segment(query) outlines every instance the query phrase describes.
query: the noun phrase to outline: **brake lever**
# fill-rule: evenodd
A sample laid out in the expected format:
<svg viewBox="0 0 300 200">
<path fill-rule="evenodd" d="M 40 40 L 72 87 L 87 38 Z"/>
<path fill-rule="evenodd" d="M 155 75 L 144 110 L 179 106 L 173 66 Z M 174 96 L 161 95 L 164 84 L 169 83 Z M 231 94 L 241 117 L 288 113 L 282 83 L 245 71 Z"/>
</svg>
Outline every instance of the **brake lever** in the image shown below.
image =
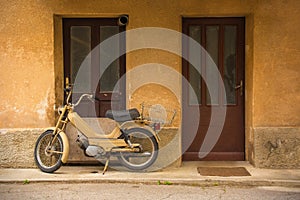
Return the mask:
<svg viewBox="0 0 300 200">
<path fill-rule="evenodd" d="M 96 99 L 95 98 L 93 95 L 88 95 L 87 98 L 94 103 Z"/>
</svg>

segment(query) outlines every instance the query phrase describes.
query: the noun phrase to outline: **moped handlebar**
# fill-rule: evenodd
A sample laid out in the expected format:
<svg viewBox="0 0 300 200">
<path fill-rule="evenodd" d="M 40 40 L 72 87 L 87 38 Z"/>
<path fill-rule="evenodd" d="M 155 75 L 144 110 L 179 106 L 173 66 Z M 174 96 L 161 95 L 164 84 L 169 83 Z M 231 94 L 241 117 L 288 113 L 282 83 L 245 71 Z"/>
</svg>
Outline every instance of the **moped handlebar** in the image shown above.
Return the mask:
<svg viewBox="0 0 300 200">
<path fill-rule="evenodd" d="M 76 103 L 72 104 L 73 103 L 70 103 L 72 93 L 73 85 L 74 84 L 67 84 L 66 88 L 64 88 L 64 90 L 67 94 L 67 98 L 66 100 L 67 104 L 68 104 L 74 107 L 78 106 L 84 97 L 86 97 L 90 100 L 92 101 L 95 100 L 99 100 L 96 97 L 91 94 L 82 94 Z"/>
<path fill-rule="evenodd" d="M 94 96 L 90 94 L 82 94 L 78 100 L 75 104 L 72 104 L 74 108 L 75 107 L 78 106 L 81 101 L 84 97 L 86 97 L 91 100 L 95 98 L 92 97 Z"/>
</svg>

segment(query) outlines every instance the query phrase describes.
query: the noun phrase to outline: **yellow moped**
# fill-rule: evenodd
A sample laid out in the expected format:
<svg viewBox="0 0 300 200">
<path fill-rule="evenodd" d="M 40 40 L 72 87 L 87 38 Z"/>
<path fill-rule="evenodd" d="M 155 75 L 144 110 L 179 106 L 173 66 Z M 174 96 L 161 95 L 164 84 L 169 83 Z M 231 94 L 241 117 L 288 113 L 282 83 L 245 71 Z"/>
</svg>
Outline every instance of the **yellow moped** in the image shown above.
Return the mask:
<svg viewBox="0 0 300 200">
<path fill-rule="evenodd" d="M 45 132 L 40 135 L 36 142 L 34 153 L 34 159 L 39 169 L 44 172 L 51 173 L 59 169 L 61 165 L 67 163 L 69 152 L 69 141 L 65 132 L 67 123 L 71 123 L 77 130 L 78 136 L 76 141 L 86 156 L 93 157 L 98 160 L 106 159 L 105 166 L 103 171 L 103 175 L 107 169 L 110 157 L 112 156 L 116 156 L 122 165 L 131 170 L 138 171 L 144 170 L 154 163 L 158 155 L 159 144 L 158 146 L 159 137 L 156 133 L 155 127 L 160 127 L 156 124 L 151 122 L 150 120 L 143 117 L 143 108 L 141 115 L 136 108 L 122 111 L 107 111 L 106 116 L 118 122 L 116 126 L 110 134 L 103 134 L 95 132 L 74 110 L 74 109 L 84 97 L 93 100 L 93 96 L 89 94 L 83 94 L 74 105 L 70 101 L 72 94 L 72 86 L 68 84 L 65 89 L 66 93 L 66 100 L 63 106 L 58 109 L 59 117 L 55 127 L 47 129 Z"/>
</svg>

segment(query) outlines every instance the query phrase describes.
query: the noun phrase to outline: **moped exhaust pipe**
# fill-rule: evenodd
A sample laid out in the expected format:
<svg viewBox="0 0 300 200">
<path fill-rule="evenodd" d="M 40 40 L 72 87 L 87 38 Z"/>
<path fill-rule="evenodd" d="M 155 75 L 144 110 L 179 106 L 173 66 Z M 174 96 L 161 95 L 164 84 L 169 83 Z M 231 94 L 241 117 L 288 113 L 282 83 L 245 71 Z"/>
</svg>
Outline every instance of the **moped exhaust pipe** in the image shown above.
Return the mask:
<svg viewBox="0 0 300 200">
<path fill-rule="evenodd" d="M 129 19 L 128 15 L 123 15 L 119 17 L 118 20 L 118 25 L 121 26 L 126 26 L 128 24 L 129 20 Z"/>
</svg>

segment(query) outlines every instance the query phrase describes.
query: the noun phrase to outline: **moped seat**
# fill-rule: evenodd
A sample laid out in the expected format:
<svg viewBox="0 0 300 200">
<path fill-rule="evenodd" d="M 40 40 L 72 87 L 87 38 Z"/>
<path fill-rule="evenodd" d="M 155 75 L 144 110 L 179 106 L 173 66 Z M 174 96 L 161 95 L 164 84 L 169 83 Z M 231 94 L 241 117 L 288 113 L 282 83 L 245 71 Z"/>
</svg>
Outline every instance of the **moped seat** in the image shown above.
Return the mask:
<svg viewBox="0 0 300 200">
<path fill-rule="evenodd" d="M 135 108 L 133 108 L 133 109 L 117 111 L 108 110 L 105 115 L 106 117 L 114 120 L 118 122 L 122 122 L 129 121 L 137 119 L 140 115 L 139 111 Z"/>
</svg>

